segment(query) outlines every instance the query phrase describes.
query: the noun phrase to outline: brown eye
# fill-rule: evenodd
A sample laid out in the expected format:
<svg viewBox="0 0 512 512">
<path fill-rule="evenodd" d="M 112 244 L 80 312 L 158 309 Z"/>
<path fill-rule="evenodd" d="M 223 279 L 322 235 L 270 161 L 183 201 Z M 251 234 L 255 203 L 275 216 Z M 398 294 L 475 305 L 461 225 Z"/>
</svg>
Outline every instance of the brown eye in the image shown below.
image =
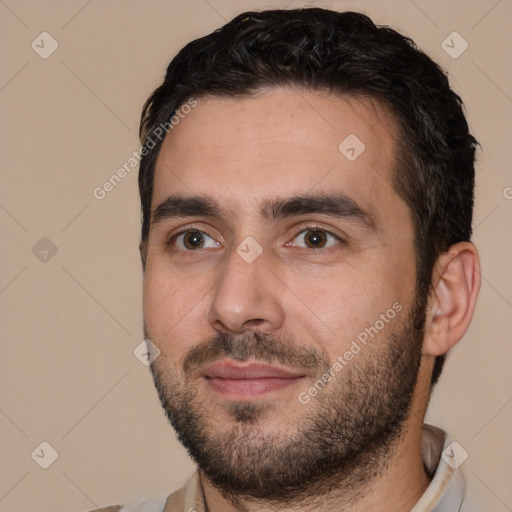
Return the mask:
<svg viewBox="0 0 512 512">
<path fill-rule="evenodd" d="M 185 234 L 183 240 L 184 245 L 187 249 L 192 250 L 200 248 L 204 245 L 204 241 L 203 237 L 201 233 L 197 231 L 193 231 Z"/>
<path fill-rule="evenodd" d="M 295 237 L 292 245 L 308 249 L 316 250 L 328 248 L 337 244 L 343 244 L 343 240 L 338 237 L 327 230 L 315 227 L 311 227 L 302 231 Z"/>
<path fill-rule="evenodd" d="M 321 248 L 325 246 L 327 239 L 324 232 L 320 230 L 312 230 L 306 233 L 308 234 L 304 237 L 306 245 L 310 248 Z"/>
<path fill-rule="evenodd" d="M 221 245 L 204 232 L 197 230 L 189 230 L 178 234 L 174 238 L 174 242 L 177 248 L 186 251 L 193 251 L 205 248 L 216 248 Z"/>
</svg>

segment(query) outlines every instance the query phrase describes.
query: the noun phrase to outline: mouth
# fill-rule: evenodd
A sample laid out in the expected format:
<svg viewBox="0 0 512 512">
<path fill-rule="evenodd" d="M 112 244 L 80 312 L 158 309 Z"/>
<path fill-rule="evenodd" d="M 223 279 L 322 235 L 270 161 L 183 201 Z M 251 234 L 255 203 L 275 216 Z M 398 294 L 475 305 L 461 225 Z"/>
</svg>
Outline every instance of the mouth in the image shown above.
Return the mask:
<svg viewBox="0 0 512 512">
<path fill-rule="evenodd" d="M 291 387 L 304 379 L 307 375 L 300 371 L 285 367 L 252 362 L 238 363 L 230 359 L 223 359 L 205 367 L 201 374 L 209 388 L 227 398 L 238 400 L 244 400 L 255 399 Z"/>
</svg>

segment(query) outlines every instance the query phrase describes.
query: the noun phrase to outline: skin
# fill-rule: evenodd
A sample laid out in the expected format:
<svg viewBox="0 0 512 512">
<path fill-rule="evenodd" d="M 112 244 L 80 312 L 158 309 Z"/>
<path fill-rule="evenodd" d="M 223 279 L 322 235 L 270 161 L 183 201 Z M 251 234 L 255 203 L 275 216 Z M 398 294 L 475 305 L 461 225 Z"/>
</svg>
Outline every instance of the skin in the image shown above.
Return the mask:
<svg viewBox="0 0 512 512">
<path fill-rule="evenodd" d="M 392 187 L 397 132 L 390 113 L 375 101 L 287 89 L 273 89 L 247 99 L 205 98 L 175 127 L 165 140 L 156 165 L 152 211 L 172 194 L 208 196 L 220 203 L 226 216 L 222 219 L 199 215 L 161 220 L 151 225 L 144 279 L 144 314 L 146 333 L 159 348 L 168 372 L 182 379 L 183 361 L 188 352 L 221 331 L 239 337 L 255 329 L 283 340 L 300 340 L 300 344 L 327 355 L 331 363 L 348 350 L 355 337 L 397 302 L 408 312 L 414 298 L 416 273 L 412 218 L 409 209 Z M 435 356 L 447 352 L 464 334 L 471 319 L 480 283 L 478 256 L 472 243 L 459 243 L 441 256 L 436 264 L 427 314 L 422 358 L 410 415 L 404 427 L 404 433 L 384 468 L 344 510 L 385 512 L 411 508 L 428 485 L 420 451 L 421 429 L 429 397 L 430 379 Z M 344 193 L 369 214 L 374 230 L 355 220 L 316 213 L 271 220 L 260 216 L 260 208 L 264 201 L 301 194 L 327 194 Z M 296 396 L 312 384 L 303 381 L 260 398 L 268 407 L 258 427 L 262 433 L 292 434 L 304 410 Z M 193 383 L 213 429 L 224 433 L 236 423 L 229 409 L 232 399 L 221 396 L 199 376 Z M 214 512 L 238 510 L 202 475 L 208 511 Z M 185 229 L 207 233 L 207 248 L 187 251 L 182 238 L 168 245 L 167 241 Z M 304 231 L 309 224 L 332 233 L 326 247 L 307 251 Z M 367 147 L 355 161 L 349 161 L 337 147 L 350 134 L 355 134 Z M 235 251 L 249 235 L 262 247 L 262 254 L 249 264 Z M 355 494 L 354 490 L 339 488 L 322 498 L 321 505 L 307 510 L 340 510 L 340 494 Z M 271 510 L 270 505 L 246 503 L 245 510 Z M 278 510 L 298 510 L 293 504 Z"/>
</svg>

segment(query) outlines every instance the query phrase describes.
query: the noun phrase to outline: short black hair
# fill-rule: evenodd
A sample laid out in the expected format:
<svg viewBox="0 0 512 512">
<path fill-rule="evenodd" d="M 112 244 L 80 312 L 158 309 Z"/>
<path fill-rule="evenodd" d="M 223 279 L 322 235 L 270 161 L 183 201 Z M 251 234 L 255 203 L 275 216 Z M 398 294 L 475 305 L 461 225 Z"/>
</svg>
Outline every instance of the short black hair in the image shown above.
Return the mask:
<svg viewBox="0 0 512 512">
<path fill-rule="evenodd" d="M 149 148 L 148 142 L 156 127 L 168 125 L 179 107 L 192 97 L 248 97 L 270 87 L 282 86 L 376 99 L 389 109 L 398 127 L 399 137 L 393 187 L 409 206 L 414 221 L 418 297 L 424 302 L 430 290 L 433 268 L 438 256 L 454 243 L 471 240 L 474 196 L 474 160 L 477 141 L 469 132 L 461 98 L 450 88 L 447 74 L 408 38 L 386 26 L 376 26 L 368 16 L 354 12 L 339 12 L 318 8 L 243 12 L 210 34 L 190 42 L 170 61 L 163 84 L 155 90 L 144 105 L 140 128 L 142 146 Z M 155 140 L 141 159 L 139 181 L 142 210 L 141 254 L 144 266 L 151 218 L 151 206 L 155 165 L 163 139 Z M 437 381 L 444 363 L 444 356 L 437 356 L 431 384 Z"/>
</svg>

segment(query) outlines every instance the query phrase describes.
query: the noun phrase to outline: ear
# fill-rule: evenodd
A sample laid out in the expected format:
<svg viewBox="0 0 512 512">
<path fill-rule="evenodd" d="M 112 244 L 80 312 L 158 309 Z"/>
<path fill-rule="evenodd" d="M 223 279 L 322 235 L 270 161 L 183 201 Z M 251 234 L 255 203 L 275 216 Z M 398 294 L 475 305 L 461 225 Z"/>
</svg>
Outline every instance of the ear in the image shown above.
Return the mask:
<svg viewBox="0 0 512 512">
<path fill-rule="evenodd" d="M 450 349 L 462 338 L 469 326 L 473 315 L 481 281 L 479 257 L 476 247 L 471 242 L 461 242 L 451 246 L 448 251 L 439 256 L 433 271 L 432 288 L 430 295 L 425 328 L 425 335 L 423 347 L 423 353 L 433 356 L 445 354 Z"/>
</svg>

